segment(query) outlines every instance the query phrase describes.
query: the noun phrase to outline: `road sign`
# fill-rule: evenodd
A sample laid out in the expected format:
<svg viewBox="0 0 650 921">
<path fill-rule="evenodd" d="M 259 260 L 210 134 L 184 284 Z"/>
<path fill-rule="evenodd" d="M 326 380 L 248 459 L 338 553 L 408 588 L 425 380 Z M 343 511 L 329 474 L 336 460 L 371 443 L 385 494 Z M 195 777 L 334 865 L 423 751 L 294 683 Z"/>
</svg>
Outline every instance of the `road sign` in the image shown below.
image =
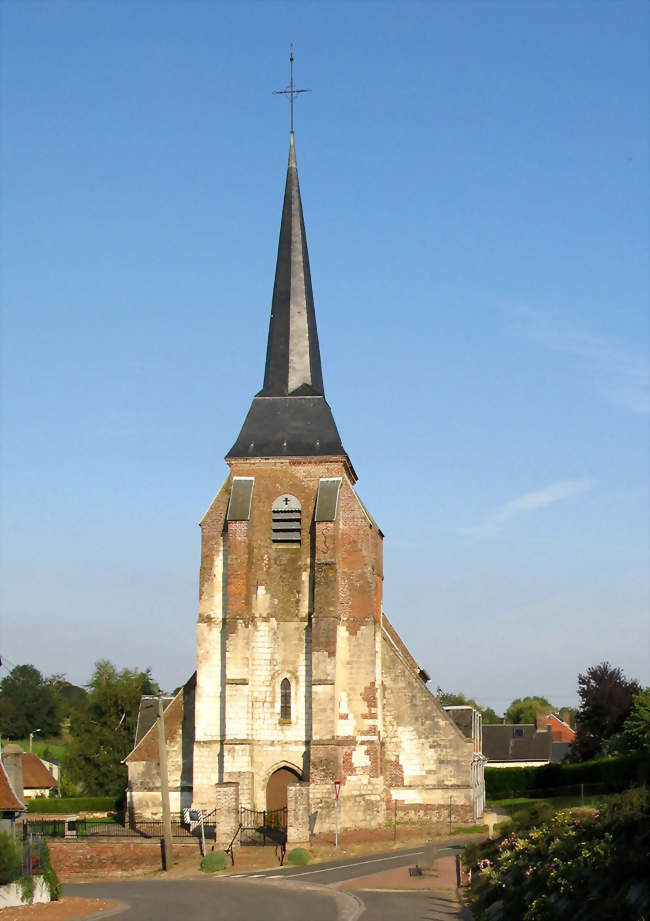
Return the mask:
<svg viewBox="0 0 650 921">
<path fill-rule="evenodd" d="M 334 781 L 334 785 L 336 801 L 338 802 L 339 798 L 340 789 L 341 783 L 339 780 L 335 780 L 337 781 Z"/>
</svg>

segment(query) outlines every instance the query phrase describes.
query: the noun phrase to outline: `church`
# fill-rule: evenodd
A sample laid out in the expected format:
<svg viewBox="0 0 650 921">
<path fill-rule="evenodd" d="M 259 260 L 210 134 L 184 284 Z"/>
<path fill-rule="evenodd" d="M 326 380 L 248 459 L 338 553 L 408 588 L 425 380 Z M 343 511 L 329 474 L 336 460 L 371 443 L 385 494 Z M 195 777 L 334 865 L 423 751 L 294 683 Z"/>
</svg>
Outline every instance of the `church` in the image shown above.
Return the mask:
<svg viewBox="0 0 650 921">
<path fill-rule="evenodd" d="M 165 699 L 164 721 L 172 814 L 188 807 L 218 812 L 224 789 L 241 806 L 262 810 L 293 805 L 291 790 L 298 789 L 318 832 L 333 829 L 336 797 L 340 828 L 373 828 L 392 820 L 470 822 L 483 812 L 484 788 L 478 719 L 466 733 L 427 688 L 428 674 L 419 666 L 382 610 L 383 533 L 354 490 L 357 478 L 325 397 L 306 237 L 292 129 L 262 390 L 255 395 L 238 437 L 227 454 L 228 476 L 202 520 L 196 672 L 174 698 Z M 128 756 L 128 807 L 135 820 L 161 815 L 155 700 L 142 700 L 134 749 Z"/>
</svg>

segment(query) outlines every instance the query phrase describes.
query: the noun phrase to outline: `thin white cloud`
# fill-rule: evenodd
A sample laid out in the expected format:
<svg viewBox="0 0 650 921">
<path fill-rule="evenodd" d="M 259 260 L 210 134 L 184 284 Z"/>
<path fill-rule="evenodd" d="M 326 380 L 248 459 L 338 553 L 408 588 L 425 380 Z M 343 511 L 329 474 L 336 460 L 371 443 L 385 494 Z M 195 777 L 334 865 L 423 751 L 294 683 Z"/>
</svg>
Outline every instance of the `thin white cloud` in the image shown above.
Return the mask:
<svg viewBox="0 0 650 921">
<path fill-rule="evenodd" d="M 466 533 L 479 537 L 487 537 L 497 535 L 509 521 L 522 515 L 544 508 L 555 503 L 569 499 L 587 491 L 593 487 L 594 481 L 588 478 L 557 481 L 547 486 L 542 489 L 524 494 L 509 501 L 492 511 L 483 522 L 466 530 Z"/>
<path fill-rule="evenodd" d="M 515 332 L 550 350 L 572 356 L 582 362 L 586 370 L 591 374 L 594 385 L 608 401 L 636 413 L 645 414 L 650 413 L 650 366 L 644 355 L 612 344 L 603 337 L 570 327 L 555 311 L 544 312 L 520 305 L 506 308 Z"/>
</svg>

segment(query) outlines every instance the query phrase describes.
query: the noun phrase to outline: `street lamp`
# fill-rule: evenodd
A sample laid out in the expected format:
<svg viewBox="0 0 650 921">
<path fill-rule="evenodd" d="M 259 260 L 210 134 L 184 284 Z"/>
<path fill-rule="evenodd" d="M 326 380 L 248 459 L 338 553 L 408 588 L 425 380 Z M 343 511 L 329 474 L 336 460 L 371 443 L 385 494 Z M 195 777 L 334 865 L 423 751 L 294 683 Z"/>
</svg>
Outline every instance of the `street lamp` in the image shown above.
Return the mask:
<svg viewBox="0 0 650 921">
<path fill-rule="evenodd" d="M 33 735 L 36 733 L 41 732 L 41 729 L 35 729 L 29 733 L 29 752 L 32 753 L 32 745 Z"/>
</svg>

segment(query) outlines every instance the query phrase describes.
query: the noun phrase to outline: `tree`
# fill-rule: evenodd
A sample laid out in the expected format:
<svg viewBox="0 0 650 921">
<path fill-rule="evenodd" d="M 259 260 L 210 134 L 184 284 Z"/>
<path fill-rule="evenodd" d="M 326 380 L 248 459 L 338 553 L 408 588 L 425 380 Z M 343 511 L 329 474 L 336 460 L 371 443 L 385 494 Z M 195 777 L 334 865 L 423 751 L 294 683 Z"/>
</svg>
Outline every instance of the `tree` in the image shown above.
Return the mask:
<svg viewBox="0 0 650 921">
<path fill-rule="evenodd" d="M 484 724 L 491 724 L 500 723 L 501 719 L 492 708 L 482 708 L 474 699 L 468 698 L 461 692 L 457 692 L 441 691 L 440 698 L 442 706 L 472 706 L 482 714 Z"/>
<path fill-rule="evenodd" d="M 622 737 L 625 749 L 629 751 L 641 751 L 650 752 L 650 687 L 647 687 L 634 697 L 631 709 L 624 723 Z"/>
<path fill-rule="evenodd" d="M 483 723 L 484 725 L 493 724 L 499 724 L 502 722 L 502 718 L 498 716 L 492 708 L 488 707 L 482 711 Z"/>
<path fill-rule="evenodd" d="M 0 731 L 6 737 L 14 739 L 24 739 L 37 728 L 43 736 L 56 736 L 60 734 L 60 728 L 64 710 L 63 702 L 55 690 L 33 665 L 26 664 L 15 667 L 0 683 Z"/>
<path fill-rule="evenodd" d="M 556 710 L 546 698 L 540 697 L 529 697 L 515 699 L 506 710 L 505 717 L 507 723 L 521 723 L 532 724 L 536 723 L 537 714 L 542 712 L 546 715 Z"/>
<path fill-rule="evenodd" d="M 632 709 L 635 696 L 642 691 L 637 681 L 628 681 L 619 667 L 615 667 L 604 661 L 599 664 L 591 667 L 583 674 L 578 674 L 578 695 L 581 701 L 577 717 L 576 739 L 572 747 L 571 758 L 580 761 L 589 760 L 601 753 L 604 742 L 621 732 Z"/>
<path fill-rule="evenodd" d="M 440 702 L 443 707 L 452 706 L 473 706 L 477 709 L 479 709 L 475 701 L 469 699 L 461 692 L 441 691 L 440 692 Z"/>
<path fill-rule="evenodd" d="M 65 674 L 57 673 L 46 679 L 48 684 L 62 699 L 64 711 L 64 716 L 69 717 L 72 710 L 80 706 L 87 696 L 87 691 L 82 687 L 74 685 L 67 681 Z"/>
<path fill-rule="evenodd" d="M 144 671 L 126 668 L 119 671 L 107 660 L 99 660 L 95 665 L 95 671 L 88 685 L 89 691 L 87 698 L 72 715 L 70 729 L 72 739 L 65 765 L 69 781 L 79 785 L 86 794 L 119 796 L 125 791 L 127 778 L 126 768 L 121 762 L 133 748 L 140 698 L 144 695 L 159 695 L 161 690 L 152 678 L 149 668 Z"/>
</svg>

